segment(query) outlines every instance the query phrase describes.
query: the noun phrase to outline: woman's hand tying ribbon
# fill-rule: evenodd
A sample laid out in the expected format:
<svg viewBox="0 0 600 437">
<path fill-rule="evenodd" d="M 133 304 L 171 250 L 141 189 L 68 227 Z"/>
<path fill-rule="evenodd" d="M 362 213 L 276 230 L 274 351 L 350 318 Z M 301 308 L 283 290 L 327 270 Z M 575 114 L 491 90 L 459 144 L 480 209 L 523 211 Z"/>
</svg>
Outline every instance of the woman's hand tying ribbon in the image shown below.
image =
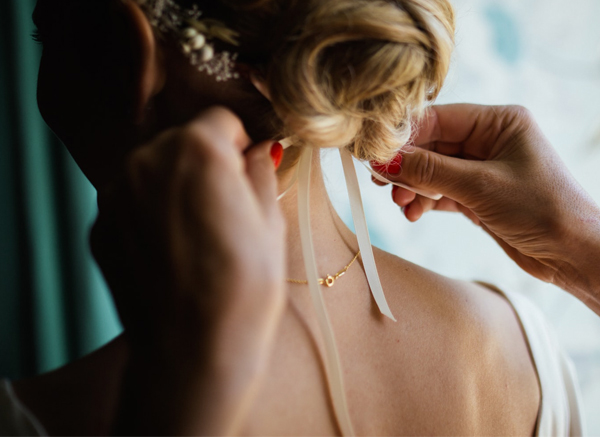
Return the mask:
<svg viewBox="0 0 600 437">
<path fill-rule="evenodd" d="M 92 249 L 113 293 L 131 351 L 131 358 L 124 385 L 118 422 L 114 431 L 120 434 L 214 435 L 235 433 L 264 375 L 274 335 L 285 305 L 285 223 L 276 200 L 277 184 L 269 142 L 253 145 L 240 120 L 229 110 L 217 107 L 208 110 L 186 126 L 166 131 L 153 141 L 132 152 L 122 172 L 111 187 L 99 193 L 99 217 L 92 232 Z"/>
<path fill-rule="evenodd" d="M 373 166 L 388 179 L 406 184 L 413 187 L 441 193 L 444 197 L 436 201 L 417 195 L 403 188 L 393 188 L 393 199 L 404 211 L 409 221 L 417 221 L 426 211 L 435 210 L 461 212 L 489 233 L 511 258 L 524 270 L 543 281 L 555 283 L 575 295 L 600 315 L 600 209 L 570 173 L 527 110 L 518 106 L 495 107 L 461 104 L 432 107 L 415 133 L 414 146 L 403 154 L 402 167 L 396 174 L 384 167 Z"/>
</svg>

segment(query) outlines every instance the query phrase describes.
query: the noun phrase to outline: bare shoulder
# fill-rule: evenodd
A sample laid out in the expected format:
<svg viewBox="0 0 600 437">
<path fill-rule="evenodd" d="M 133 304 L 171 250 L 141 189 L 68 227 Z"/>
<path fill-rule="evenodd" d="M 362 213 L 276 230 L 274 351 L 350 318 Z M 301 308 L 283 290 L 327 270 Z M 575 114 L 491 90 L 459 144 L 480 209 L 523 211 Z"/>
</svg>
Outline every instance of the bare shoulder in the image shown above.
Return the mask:
<svg viewBox="0 0 600 437">
<path fill-rule="evenodd" d="M 386 253 L 377 251 L 382 281 L 391 308 L 399 321 L 392 329 L 423 355 L 414 358 L 415 363 L 440 380 L 443 384 L 430 384 L 429 393 L 454 403 L 458 409 L 447 406 L 439 414 L 447 414 L 450 421 L 459 416 L 461 408 L 472 413 L 455 430 L 459 433 L 473 431 L 478 434 L 530 434 L 534 431 L 540 399 L 537 375 L 518 316 L 511 305 L 502 294 L 487 287 L 474 283 L 450 279 Z M 406 335 L 407 326 L 411 327 L 412 335 Z"/>
</svg>

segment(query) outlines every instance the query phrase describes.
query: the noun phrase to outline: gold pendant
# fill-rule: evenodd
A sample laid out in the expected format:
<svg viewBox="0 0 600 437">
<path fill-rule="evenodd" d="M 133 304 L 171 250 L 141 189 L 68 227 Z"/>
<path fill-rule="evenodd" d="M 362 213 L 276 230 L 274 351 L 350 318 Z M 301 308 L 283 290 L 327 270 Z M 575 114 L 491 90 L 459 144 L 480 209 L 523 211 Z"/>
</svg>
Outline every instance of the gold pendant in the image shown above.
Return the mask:
<svg viewBox="0 0 600 437">
<path fill-rule="evenodd" d="M 329 288 L 330 288 L 334 285 L 335 281 L 335 278 L 330 275 L 328 275 L 325 280 L 325 285 Z"/>
</svg>

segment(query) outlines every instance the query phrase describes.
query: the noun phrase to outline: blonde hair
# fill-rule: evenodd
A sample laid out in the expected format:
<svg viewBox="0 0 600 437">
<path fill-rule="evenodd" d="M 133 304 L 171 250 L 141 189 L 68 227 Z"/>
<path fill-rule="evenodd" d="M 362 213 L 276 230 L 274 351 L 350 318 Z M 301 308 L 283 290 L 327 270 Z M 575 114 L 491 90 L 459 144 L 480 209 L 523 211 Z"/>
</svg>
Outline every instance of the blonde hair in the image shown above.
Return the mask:
<svg viewBox="0 0 600 437">
<path fill-rule="evenodd" d="M 413 123 L 423 112 L 426 105 L 437 97 L 447 74 L 454 45 L 454 12 L 449 0 L 222 0 L 223 4 L 236 10 L 249 58 L 264 59 L 260 63 L 271 95 L 274 111 L 283 122 L 282 136 L 293 136 L 303 145 L 318 147 L 347 147 L 359 159 L 386 162 L 409 140 Z"/>
</svg>

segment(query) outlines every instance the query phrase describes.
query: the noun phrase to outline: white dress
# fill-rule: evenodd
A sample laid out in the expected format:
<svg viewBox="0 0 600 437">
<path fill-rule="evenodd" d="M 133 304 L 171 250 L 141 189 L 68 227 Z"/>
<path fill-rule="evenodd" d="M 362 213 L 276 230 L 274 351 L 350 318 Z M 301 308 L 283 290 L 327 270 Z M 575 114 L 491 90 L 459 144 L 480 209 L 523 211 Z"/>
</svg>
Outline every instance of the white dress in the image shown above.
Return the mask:
<svg viewBox="0 0 600 437">
<path fill-rule="evenodd" d="M 527 338 L 541 388 L 541 403 L 538 415 L 536 435 L 557 437 L 568 436 L 579 436 L 585 434 L 581 410 L 580 396 L 575 372 L 571 362 L 558 345 L 556 338 L 539 309 L 525 297 L 514 293 L 506 293 L 484 284 L 505 296 L 515 309 Z M 38 436 L 47 435 L 43 427 L 19 400 L 16 396 L 9 380 L 0 381 L 0 436 Z"/>
<path fill-rule="evenodd" d="M 535 436 L 579 436 L 586 435 L 584 419 L 582 413 L 581 396 L 574 365 L 561 348 L 554 332 L 539 309 L 525 296 L 515 293 L 507 293 L 487 284 L 481 284 L 503 295 L 511 304 L 519 318 L 523 330 L 526 336 L 529 348 L 537 373 L 541 394 L 541 402 L 539 410 Z"/>
</svg>

